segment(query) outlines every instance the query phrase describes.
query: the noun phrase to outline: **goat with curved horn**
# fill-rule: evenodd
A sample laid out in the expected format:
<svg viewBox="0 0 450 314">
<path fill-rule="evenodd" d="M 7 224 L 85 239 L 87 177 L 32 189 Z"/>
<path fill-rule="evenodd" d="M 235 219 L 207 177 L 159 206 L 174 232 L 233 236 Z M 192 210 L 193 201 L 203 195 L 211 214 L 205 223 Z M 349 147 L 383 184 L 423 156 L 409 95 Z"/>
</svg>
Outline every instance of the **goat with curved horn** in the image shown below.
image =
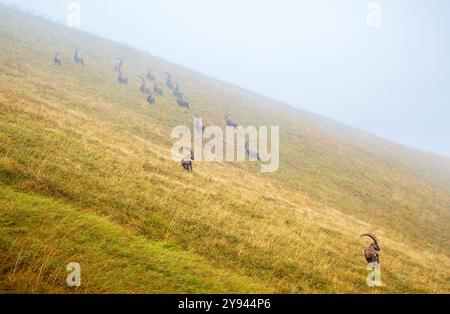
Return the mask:
<svg viewBox="0 0 450 314">
<path fill-rule="evenodd" d="M 360 236 L 363 237 L 368 237 L 372 239 L 373 243 L 367 248 L 366 249 L 364 253 L 366 261 L 369 263 L 375 263 L 373 262 L 379 263 L 380 261 L 379 253 L 381 249 L 379 245 L 378 239 L 375 234 L 371 233 L 366 233 Z"/>
<path fill-rule="evenodd" d="M 233 120 L 229 117 L 229 113 L 226 113 L 224 120 L 225 120 L 227 126 L 233 127 L 235 128 L 239 126 L 239 123 L 237 121 Z"/>
</svg>

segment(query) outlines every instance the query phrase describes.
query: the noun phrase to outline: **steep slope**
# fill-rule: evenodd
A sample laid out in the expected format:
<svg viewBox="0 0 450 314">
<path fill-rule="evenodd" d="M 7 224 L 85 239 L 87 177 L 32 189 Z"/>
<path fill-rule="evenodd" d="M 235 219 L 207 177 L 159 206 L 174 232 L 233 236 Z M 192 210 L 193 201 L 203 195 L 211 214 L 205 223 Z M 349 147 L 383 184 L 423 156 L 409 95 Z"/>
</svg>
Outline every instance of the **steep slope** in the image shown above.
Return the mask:
<svg viewBox="0 0 450 314">
<path fill-rule="evenodd" d="M 65 266 L 70 262 L 80 262 L 83 270 L 83 285 L 77 292 L 254 292 L 316 293 L 321 292 L 449 292 L 450 160 L 399 146 L 201 75 L 127 47 L 5 8 L 0 8 L 0 291 L 19 292 L 70 292 L 65 285 Z M 230 111 L 244 125 L 279 125 L 281 134 L 281 167 L 275 174 L 260 174 L 258 165 L 246 163 L 195 163 L 195 174 L 185 174 L 170 156 L 172 128 L 178 125 L 192 126 L 195 113 L 201 115 L 208 124 L 223 125 L 223 115 Z M 174 73 L 192 104 L 192 111 L 180 110 L 172 96 L 160 97 L 156 107 L 149 107 L 139 90 L 138 74 L 143 74 L 147 65 L 153 65 L 163 86 L 163 71 Z M 368 230 L 379 233 L 382 243 L 383 288 L 371 289 L 364 284 L 367 273 L 362 253 L 367 241 L 358 237 Z M 118 56 L 125 59 L 130 86 L 118 86 L 113 68 Z M 74 46 L 81 50 L 86 61 L 84 69 L 72 63 Z M 52 58 L 56 50 L 64 55 L 62 68 L 53 67 Z"/>
</svg>

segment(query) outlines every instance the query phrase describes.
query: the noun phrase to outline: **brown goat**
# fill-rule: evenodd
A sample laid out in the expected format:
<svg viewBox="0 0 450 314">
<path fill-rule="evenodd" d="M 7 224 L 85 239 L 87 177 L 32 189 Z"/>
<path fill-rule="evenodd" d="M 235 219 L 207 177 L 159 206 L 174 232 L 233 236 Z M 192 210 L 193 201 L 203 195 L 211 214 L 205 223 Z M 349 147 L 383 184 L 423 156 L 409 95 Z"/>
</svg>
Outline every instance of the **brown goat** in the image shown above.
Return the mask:
<svg viewBox="0 0 450 314">
<path fill-rule="evenodd" d="M 236 128 L 240 125 L 239 124 L 237 121 L 233 120 L 229 117 L 229 113 L 228 112 L 225 116 L 225 119 L 224 119 L 227 126 Z"/>
<path fill-rule="evenodd" d="M 188 155 L 181 161 L 181 164 L 184 169 L 189 172 L 193 172 L 193 163 L 192 163 L 195 159 L 194 149 L 188 149 L 189 151 Z"/>
<path fill-rule="evenodd" d="M 181 161 L 181 164 L 184 169 L 189 172 L 193 172 L 193 165 L 192 160 L 187 160 L 185 159 Z"/>
<path fill-rule="evenodd" d="M 375 234 L 371 233 L 367 233 L 362 235 L 361 234 L 361 238 L 365 236 L 370 238 L 374 241 L 373 242 L 368 248 L 367 247 L 364 253 L 366 261 L 369 263 L 380 263 L 380 260 L 379 253 L 381 250 L 378 240 Z"/>
</svg>

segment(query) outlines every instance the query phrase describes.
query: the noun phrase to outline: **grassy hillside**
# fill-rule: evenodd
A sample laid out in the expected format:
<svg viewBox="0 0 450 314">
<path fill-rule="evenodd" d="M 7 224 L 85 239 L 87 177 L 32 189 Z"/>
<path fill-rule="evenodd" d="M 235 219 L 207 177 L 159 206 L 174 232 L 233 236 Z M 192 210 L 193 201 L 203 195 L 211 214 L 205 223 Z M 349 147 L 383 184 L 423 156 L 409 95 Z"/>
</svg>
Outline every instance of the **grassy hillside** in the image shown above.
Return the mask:
<svg viewBox="0 0 450 314">
<path fill-rule="evenodd" d="M 450 291 L 450 160 L 397 145 L 206 77 L 119 44 L 0 7 L 0 292 L 67 293 L 261 292 L 286 293 L 432 293 Z M 195 114 L 201 115 L 207 124 L 222 125 L 225 112 L 230 112 L 244 125 L 279 125 L 281 134 L 281 169 L 273 174 L 261 174 L 256 163 L 194 163 L 194 174 L 184 173 L 170 155 L 172 128 L 178 125 L 192 126 Z M 138 74 L 144 73 L 147 65 L 154 66 L 163 86 L 164 71 L 173 72 L 192 104 L 192 111 L 180 110 L 172 96 L 159 97 L 157 107 L 149 107 L 139 89 Z M 367 274 L 363 251 L 369 242 L 358 235 L 368 231 L 376 232 L 381 238 L 383 287 L 370 289 L 364 282 Z M 75 291 L 65 285 L 66 264 L 77 261 L 82 266 L 82 287 Z M 124 58 L 131 85 L 118 87 L 113 69 L 118 57 Z M 72 63 L 73 49 L 76 45 L 87 62 L 84 69 Z M 63 65 L 60 69 L 52 65 L 54 51 L 62 51 Z"/>
</svg>

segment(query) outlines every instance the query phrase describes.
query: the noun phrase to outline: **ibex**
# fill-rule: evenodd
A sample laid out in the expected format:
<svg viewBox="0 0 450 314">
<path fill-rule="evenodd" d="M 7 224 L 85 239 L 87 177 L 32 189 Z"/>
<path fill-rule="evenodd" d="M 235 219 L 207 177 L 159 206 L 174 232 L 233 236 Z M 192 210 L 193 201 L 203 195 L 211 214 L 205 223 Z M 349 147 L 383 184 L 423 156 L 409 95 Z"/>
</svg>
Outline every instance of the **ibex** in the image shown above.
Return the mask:
<svg viewBox="0 0 450 314">
<path fill-rule="evenodd" d="M 364 253 L 366 261 L 369 263 L 380 263 L 379 253 L 381 250 L 377 237 L 372 233 L 368 233 L 361 235 L 361 238 L 365 236 L 370 238 L 374 241 L 373 242 L 368 248 L 367 247 Z"/>
<path fill-rule="evenodd" d="M 255 158 L 259 161 L 261 161 L 261 159 L 259 155 L 258 151 L 253 150 L 250 146 L 248 142 L 246 142 L 245 145 L 246 151 L 250 159 L 251 158 Z"/>
<path fill-rule="evenodd" d="M 118 79 L 118 83 L 122 85 L 124 84 L 125 85 L 129 84 L 128 83 L 128 79 L 127 77 L 123 75 L 122 71 L 120 71 L 119 74 Z"/>
<path fill-rule="evenodd" d="M 79 51 L 77 48 L 75 51 L 74 60 L 76 64 L 79 64 L 83 66 L 83 67 L 85 66 L 84 59 L 80 56 Z"/>
<path fill-rule="evenodd" d="M 147 72 L 146 76 L 149 81 L 157 82 L 156 81 L 156 77 L 154 73 L 153 68 L 147 67 Z"/>
<path fill-rule="evenodd" d="M 155 105 L 156 103 L 156 97 L 150 92 L 152 91 L 150 91 L 147 98 L 147 102 L 151 105 Z"/>
<path fill-rule="evenodd" d="M 124 64 L 123 60 L 121 59 L 119 59 L 119 61 L 117 65 L 115 67 L 115 71 L 120 73 L 122 71 Z"/>
<path fill-rule="evenodd" d="M 151 93 L 151 91 L 149 87 L 147 86 L 147 82 L 145 78 L 146 77 L 140 76 L 138 77 L 140 78 L 142 82 L 140 87 L 140 91 L 143 93 L 147 94 Z"/>
<path fill-rule="evenodd" d="M 164 96 L 164 92 L 162 88 L 157 84 L 155 82 L 154 88 L 155 89 L 153 89 L 155 93 L 161 96 Z"/>
<path fill-rule="evenodd" d="M 192 161 L 194 160 L 194 152 L 191 148 L 189 152 L 189 153 L 181 162 L 182 167 L 187 171 L 189 172 L 193 172 L 193 165 Z"/>
<path fill-rule="evenodd" d="M 192 161 L 190 160 L 182 160 L 182 163 L 181 161 L 182 166 L 185 170 L 189 172 L 193 172 L 193 168 Z"/>
<path fill-rule="evenodd" d="M 59 52 L 56 52 L 54 58 L 54 64 L 57 66 L 61 66 L 62 64 L 62 60 Z"/>
<path fill-rule="evenodd" d="M 181 97 L 178 97 L 177 100 L 177 102 L 180 107 L 190 109 L 190 105 L 189 102 Z"/>
<path fill-rule="evenodd" d="M 199 132 L 204 133 L 206 129 L 206 127 L 203 123 L 203 120 L 201 123 L 199 119 L 201 119 L 199 115 L 197 113 L 195 116 L 195 129 Z"/>
<path fill-rule="evenodd" d="M 239 126 L 239 123 L 236 121 L 229 118 L 229 114 L 227 113 L 224 120 L 225 120 L 227 126 L 233 127 L 235 128 Z"/>
<path fill-rule="evenodd" d="M 172 75 L 170 73 L 166 72 L 165 72 L 167 76 L 166 81 L 166 83 L 169 89 L 172 90 L 175 88 L 174 83 L 172 79 Z"/>
<path fill-rule="evenodd" d="M 182 97 L 182 93 L 180 91 L 180 84 L 177 82 L 173 82 L 173 93 L 175 97 L 183 98 Z"/>
</svg>

